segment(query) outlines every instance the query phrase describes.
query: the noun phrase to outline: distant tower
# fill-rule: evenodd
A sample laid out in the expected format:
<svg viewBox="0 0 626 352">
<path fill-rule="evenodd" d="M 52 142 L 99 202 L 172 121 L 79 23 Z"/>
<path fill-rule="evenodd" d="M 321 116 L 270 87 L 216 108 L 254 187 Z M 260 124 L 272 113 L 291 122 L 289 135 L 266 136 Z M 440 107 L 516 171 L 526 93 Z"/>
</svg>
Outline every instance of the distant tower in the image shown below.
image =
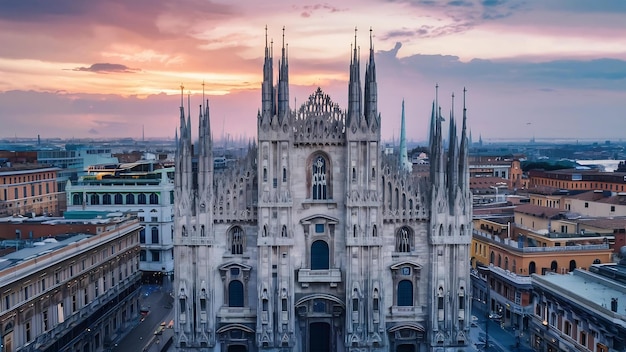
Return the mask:
<svg viewBox="0 0 626 352">
<path fill-rule="evenodd" d="M 405 115 L 405 104 L 403 98 L 402 105 L 401 126 L 400 137 L 399 160 L 401 169 L 407 171 L 412 171 L 412 164 L 409 160 L 406 142 L 406 138 Z"/>
</svg>

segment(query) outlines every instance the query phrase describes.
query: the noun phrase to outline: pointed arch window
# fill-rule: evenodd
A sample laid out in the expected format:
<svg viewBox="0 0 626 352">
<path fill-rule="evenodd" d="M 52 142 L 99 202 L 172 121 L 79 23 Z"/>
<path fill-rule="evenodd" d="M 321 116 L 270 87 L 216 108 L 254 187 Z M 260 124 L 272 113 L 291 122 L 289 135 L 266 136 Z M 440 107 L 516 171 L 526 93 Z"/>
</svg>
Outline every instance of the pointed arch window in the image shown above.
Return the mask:
<svg viewBox="0 0 626 352">
<path fill-rule="evenodd" d="M 234 280 L 229 282 L 228 289 L 228 303 L 229 307 L 244 307 L 244 286 L 242 282 L 238 280 Z"/>
<path fill-rule="evenodd" d="M 155 193 L 151 193 L 149 197 L 149 203 L 152 204 L 159 204 L 159 196 Z"/>
<path fill-rule="evenodd" d="M 142 193 L 138 195 L 137 199 L 137 203 L 140 204 L 147 204 L 147 199 L 145 194 Z"/>
<path fill-rule="evenodd" d="M 281 237 L 285 238 L 288 237 L 287 229 L 285 225 L 283 225 L 281 231 Z"/>
<path fill-rule="evenodd" d="M 409 280 L 402 280 L 398 283 L 397 292 L 397 306 L 413 306 L 413 283 Z"/>
<path fill-rule="evenodd" d="M 118 205 L 123 204 L 123 198 L 122 194 L 117 193 L 114 197 L 114 204 Z"/>
<path fill-rule="evenodd" d="M 326 169 L 327 171 L 326 159 L 321 156 L 317 156 L 314 161 L 312 167 L 312 198 L 318 200 L 327 199 L 328 190 L 327 189 L 327 176 Z"/>
<path fill-rule="evenodd" d="M 100 201 L 100 198 L 98 194 L 91 194 L 90 199 L 90 204 L 93 205 L 99 205 Z"/>
<path fill-rule="evenodd" d="M 329 246 L 325 241 L 321 240 L 316 240 L 318 241 L 313 242 L 311 246 L 311 270 L 324 270 L 329 269 Z"/>
<path fill-rule="evenodd" d="M 127 194 L 126 197 L 126 204 L 135 204 L 135 198 L 134 194 Z"/>
<path fill-rule="evenodd" d="M 72 197 L 72 204 L 75 205 L 82 205 L 82 197 L 81 193 L 74 193 Z M 18 198 L 17 195 L 16 198 Z M 17 189 L 16 190 L 17 192 Z"/>
<path fill-rule="evenodd" d="M 244 250 L 244 233 L 241 227 L 236 226 L 231 229 L 230 233 L 231 255 L 242 255 Z"/>
<path fill-rule="evenodd" d="M 112 201 L 111 196 L 110 194 L 104 194 L 102 198 L 102 203 L 105 205 L 111 205 Z"/>
<path fill-rule="evenodd" d="M 411 229 L 405 226 L 403 226 L 397 231 L 396 236 L 396 251 L 399 252 L 406 253 L 410 252 L 413 245 L 413 238 Z"/>
</svg>

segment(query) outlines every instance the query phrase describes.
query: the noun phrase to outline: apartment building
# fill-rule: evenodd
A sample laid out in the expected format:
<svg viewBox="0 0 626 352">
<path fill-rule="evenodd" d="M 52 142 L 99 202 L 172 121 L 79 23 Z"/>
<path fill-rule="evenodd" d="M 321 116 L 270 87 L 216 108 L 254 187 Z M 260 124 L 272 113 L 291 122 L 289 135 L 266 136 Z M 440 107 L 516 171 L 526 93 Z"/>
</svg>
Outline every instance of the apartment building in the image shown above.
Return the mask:
<svg viewBox="0 0 626 352">
<path fill-rule="evenodd" d="M 474 269 L 472 278 L 473 294 L 483 309 L 502 313 L 503 323 L 507 326 L 515 326 L 526 328 L 528 323 L 527 315 L 531 313 L 531 296 L 532 288 L 529 275 L 536 273 L 544 274 L 549 272 L 566 273 L 571 272 L 578 268 L 588 268 L 595 263 L 607 263 L 611 262 L 613 252 L 609 245 L 606 234 L 594 234 L 589 232 L 584 234 L 571 234 L 538 232 L 508 223 L 504 224 L 482 219 L 474 221 L 474 228 L 470 252 L 472 265 Z"/>
<path fill-rule="evenodd" d="M 52 214 L 57 215 L 59 212 L 59 199 L 64 197 L 57 189 L 56 179 L 58 168 L 35 164 L 12 164 L 9 166 L 0 167 L 0 217 L 13 215 Z"/>
<path fill-rule="evenodd" d="M 144 281 L 160 284 L 164 278 L 173 276 L 173 215 L 174 169 L 170 167 L 165 167 L 161 162 L 152 160 L 148 161 L 145 160 L 133 163 L 94 165 L 88 168 L 88 175 L 81 177 L 77 182 L 68 182 L 66 189 L 67 202 L 69 211 L 77 210 L 103 212 L 135 212 L 144 227 L 140 232 L 140 269 L 144 274 Z"/>
<path fill-rule="evenodd" d="M 591 271 L 577 270 L 568 275 L 553 274 L 542 276 L 532 275 L 533 290 L 533 311 L 530 321 L 531 344 L 535 351 L 581 351 L 604 352 L 626 350 L 626 259 L 623 259 L 617 264 L 592 265 Z M 626 246 L 622 251 L 622 257 L 626 258 Z"/>
<path fill-rule="evenodd" d="M 109 348 L 116 339 L 137 320 L 140 278 L 139 265 L 139 246 L 138 235 L 142 226 L 136 218 L 125 216 L 117 216 L 83 221 L 96 224 L 96 234 L 75 233 L 35 239 L 28 247 L 0 257 L 0 331 L 3 347 L 2 351 L 69 351 L 82 351 L 99 352 Z M 55 220 L 61 224 L 65 220 Z"/>
</svg>

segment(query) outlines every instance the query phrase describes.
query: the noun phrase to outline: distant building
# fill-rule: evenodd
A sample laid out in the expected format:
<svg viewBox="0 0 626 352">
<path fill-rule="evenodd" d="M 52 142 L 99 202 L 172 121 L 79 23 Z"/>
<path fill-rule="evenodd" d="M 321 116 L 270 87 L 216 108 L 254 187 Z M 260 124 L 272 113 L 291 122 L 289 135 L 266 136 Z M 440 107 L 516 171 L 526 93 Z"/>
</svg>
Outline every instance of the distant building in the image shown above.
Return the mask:
<svg viewBox="0 0 626 352">
<path fill-rule="evenodd" d="M 140 233 L 140 269 L 144 274 L 144 281 L 156 283 L 162 283 L 163 277 L 173 274 L 174 267 L 173 254 L 173 215 L 174 169 L 170 167 L 165 167 L 160 162 L 152 160 L 121 164 L 95 165 L 88 168 L 89 174 L 80 178 L 77 182 L 68 182 L 66 189 L 67 202 L 69 211 L 83 210 L 113 212 L 135 212 L 144 226 Z"/>
<path fill-rule="evenodd" d="M 112 346 L 112 342 L 135 322 L 138 314 L 138 301 L 140 280 L 138 235 L 141 225 L 136 219 L 123 217 L 82 221 L 97 223 L 95 234 L 69 234 L 34 240 L 29 247 L 0 257 L 0 331 L 3 351 L 39 351 L 46 352 L 69 351 L 101 351 Z"/>
<path fill-rule="evenodd" d="M 626 192 L 626 173 L 618 172 L 601 172 L 597 170 L 589 170 L 565 169 L 552 171 L 540 170 L 535 169 L 528 171 L 529 185 L 528 187 L 531 192 L 537 188 L 548 188 L 554 190 L 586 191 L 600 190 L 614 192 Z"/>
<path fill-rule="evenodd" d="M 626 262 L 618 264 L 595 265 L 591 268 L 592 272 L 577 269 L 568 275 L 553 274 L 542 276 L 532 275 L 533 295 L 533 310 L 530 321 L 531 344 L 535 351 L 590 351 L 599 352 L 626 351 Z"/>
<path fill-rule="evenodd" d="M 58 168 L 35 164 L 14 164 L 10 167 L 0 167 L 0 217 L 4 216 L 19 215 L 36 215 L 49 214 L 58 215 L 59 211 L 59 202 L 60 198 L 64 198 L 62 193 L 58 191 L 56 181 Z"/>
</svg>

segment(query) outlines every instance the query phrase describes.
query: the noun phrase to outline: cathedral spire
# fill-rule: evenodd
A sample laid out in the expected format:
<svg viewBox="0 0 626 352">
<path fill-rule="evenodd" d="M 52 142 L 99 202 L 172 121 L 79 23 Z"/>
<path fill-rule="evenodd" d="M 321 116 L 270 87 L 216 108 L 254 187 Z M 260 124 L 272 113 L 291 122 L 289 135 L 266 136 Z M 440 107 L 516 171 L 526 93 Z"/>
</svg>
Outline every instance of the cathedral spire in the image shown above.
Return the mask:
<svg viewBox="0 0 626 352">
<path fill-rule="evenodd" d="M 357 29 L 355 26 L 355 37 L 354 41 L 353 54 L 350 65 L 350 71 L 348 107 L 348 125 L 358 125 L 361 115 L 361 94 L 360 71 L 360 67 L 358 54 L 357 35 Z"/>
<path fill-rule="evenodd" d="M 456 125 L 454 114 L 454 93 L 452 93 L 452 99 L 450 115 L 449 132 L 448 163 L 447 168 L 448 190 L 450 214 L 454 214 L 457 194 L 458 161 L 458 157 Z"/>
<path fill-rule="evenodd" d="M 400 139 L 399 156 L 400 158 L 399 163 L 400 168 L 405 171 L 411 171 L 412 165 L 408 158 L 408 154 L 406 142 L 406 138 L 405 115 L 405 109 L 404 98 L 402 101 L 401 130 L 400 133 Z"/>
<path fill-rule="evenodd" d="M 267 25 L 265 28 L 265 53 L 263 69 L 262 96 L 262 110 L 260 117 L 263 119 L 269 120 L 275 113 L 275 106 L 273 80 L 273 61 L 271 45 L 268 48 L 268 38 Z"/>
<path fill-rule="evenodd" d="M 370 27 L 370 39 L 369 60 L 366 68 L 365 85 L 365 106 L 364 110 L 365 115 L 365 119 L 368 125 L 371 125 L 374 120 L 378 117 L 377 108 L 377 92 L 376 73 L 374 57 L 373 38 L 372 30 Z"/>
<path fill-rule="evenodd" d="M 469 148 L 467 136 L 467 127 L 466 122 L 467 118 L 466 97 L 466 89 L 464 86 L 463 93 L 463 118 L 462 125 L 461 138 L 459 150 L 459 157 L 458 180 L 459 186 L 463 192 L 469 190 L 469 181 L 468 160 Z"/>
<path fill-rule="evenodd" d="M 281 58 L 279 70 L 278 87 L 278 122 L 282 124 L 284 120 L 289 114 L 289 92 L 288 73 L 288 69 L 287 48 L 285 42 L 285 27 L 283 27 L 282 41 L 282 45 Z"/>
</svg>

